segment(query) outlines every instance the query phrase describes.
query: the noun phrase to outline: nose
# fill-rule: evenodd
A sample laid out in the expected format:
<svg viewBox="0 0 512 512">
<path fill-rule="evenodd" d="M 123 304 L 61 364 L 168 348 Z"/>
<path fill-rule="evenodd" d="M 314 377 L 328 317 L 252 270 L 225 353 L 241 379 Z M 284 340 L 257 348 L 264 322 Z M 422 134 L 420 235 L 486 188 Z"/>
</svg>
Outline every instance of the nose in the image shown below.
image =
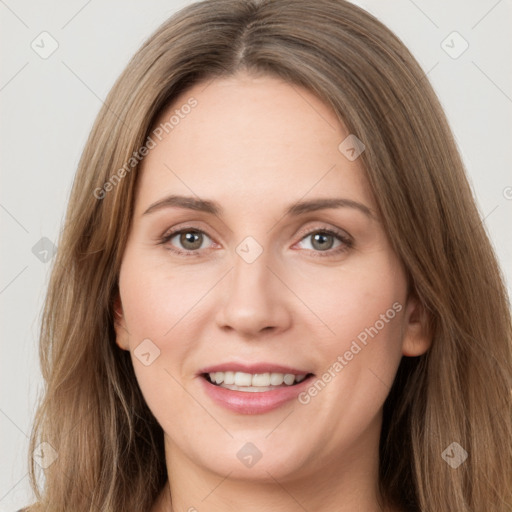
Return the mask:
<svg viewBox="0 0 512 512">
<path fill-rule="evenodd" d="M 234 261 L 234 267 L 225 279 L 220 294 L 216 317 L 217 324 L 223 331 L 235 331 L 240 335 L 247 338 L 253 338 L 269 332 L 279 333 L 286 330 L 290 327 L 292 320 L 292 295 L 280 279 L 276 276 L 277 272 L 270 268 L 264 252 L 256 261 L 249 263 L 236 255 Z"/>
</svg>

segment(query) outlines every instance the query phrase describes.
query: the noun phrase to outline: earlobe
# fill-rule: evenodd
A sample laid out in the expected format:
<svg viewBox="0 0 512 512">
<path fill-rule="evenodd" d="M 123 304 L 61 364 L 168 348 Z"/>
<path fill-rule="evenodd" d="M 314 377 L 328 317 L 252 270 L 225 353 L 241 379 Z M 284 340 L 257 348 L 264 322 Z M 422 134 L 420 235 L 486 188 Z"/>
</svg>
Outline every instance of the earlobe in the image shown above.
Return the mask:
<svg viewBox="0 0 512 512">
<path fill-rule="evenodd" d="M 125 350 L 129 350 L 129 334 L 127 329 L 125 320 L 121 301 L 119 293 L 115 297 L 113 305 L 114 325 L 116 339 L 116 343 L 121 349 Z"/>
<path fill-rule="evenodd" d="M 432 342 L 432 338 L 429 326 L 428 315 L 424 307 L 416 297 L 410 296 L 406 305 L 404 317 L 404 329 L 402 341 L 402 352 L 404 356 L 411 357 L 419 356 L 425 353 L 430 347 Z"/>
</svg>

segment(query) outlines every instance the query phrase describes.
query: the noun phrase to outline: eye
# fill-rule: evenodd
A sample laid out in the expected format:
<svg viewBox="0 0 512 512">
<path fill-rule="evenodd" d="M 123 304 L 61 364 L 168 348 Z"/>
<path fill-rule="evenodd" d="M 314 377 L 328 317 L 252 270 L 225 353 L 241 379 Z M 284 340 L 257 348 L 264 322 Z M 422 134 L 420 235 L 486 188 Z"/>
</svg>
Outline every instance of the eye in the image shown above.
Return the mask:
<svg viewBox="0 0 512 512">
<path fill-rule="evenodd" d="M 212 240 L 203 231 L 193 228 L 185 228 L 168 233 L 162 237 L 160 243 L 169 245 L 171 250 L 179 254 L 190 255 L 195 255 L 199 249 L 204 249 L 203 244 L 208 240 Z"/>
<path fill-rule="evenodd" d="M 339 253 L 347 250 L 353 245 L 352 241 L 348 236 L 329 229 L 324 229 L 318 230 L 319 229 L 311 232 L 304 236 L 299 243 L 309 240 L 309 247 L 305 247 L 306 249 L 314 251 L 313 253 L 328 253 L 326 254 L 314 254 L 320 256 L 326 256 Z"/>
</svg>

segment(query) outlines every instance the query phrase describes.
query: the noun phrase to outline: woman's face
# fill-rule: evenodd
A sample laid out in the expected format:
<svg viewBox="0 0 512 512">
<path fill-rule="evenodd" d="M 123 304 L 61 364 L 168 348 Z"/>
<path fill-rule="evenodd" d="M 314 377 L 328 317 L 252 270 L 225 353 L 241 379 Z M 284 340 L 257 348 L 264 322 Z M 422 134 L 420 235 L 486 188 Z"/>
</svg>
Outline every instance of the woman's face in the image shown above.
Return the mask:
<svg viewBox="0 0 512 512">
<path fill-rule="evenodd" d="M 131 353 L 137 380 L 148 405 L 164 430 L 167 455 L 221 475 L 241 478 L 286 480 L 316 471 L 351 467 L 355 460 L 376 460 L 382 409 L 402 355 L 419 355 L 428 348 L 418 321 L 415 302 L 407 297 L 405 274 L 383 230 L 358 154 L 360 150 L 331 109 L 309 92 L 273 78 L 241 75 L 200 84 L 182 94 L 160 119 L 167 126 L 156 126 L 142 167 L 131 230 L 120 272 L 120 299 L 118 303 L 117 344 Z"/>
</svg>

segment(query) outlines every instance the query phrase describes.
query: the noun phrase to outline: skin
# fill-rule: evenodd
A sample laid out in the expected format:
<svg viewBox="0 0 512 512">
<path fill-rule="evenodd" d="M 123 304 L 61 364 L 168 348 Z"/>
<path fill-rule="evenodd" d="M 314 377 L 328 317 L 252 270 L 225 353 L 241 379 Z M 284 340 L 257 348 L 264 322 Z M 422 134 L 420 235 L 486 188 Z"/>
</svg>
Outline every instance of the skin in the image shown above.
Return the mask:
<svg viewBox="0 0 512 512">
<path fill-rule="evenodd" d="M 162 117 L 164 120 L 192 96 L 199 104 L 144 158 L 131 229 L 120 271 L 120 296 L 117 302 L 117 345 L 131 352 L 136 376 L 144 397 L 164 431 L 169 482 L 154 505 L 152 511 L 218 511 L 305 510 L 348 512 L 387 510 L 378 501 L 378 447 L 384 403 L 402 356 L 420 356 L 430 345 L 416 299 L 408 297 L 405 273 L 385 234 L 360 159 L 350 162 L 337 147 L 349 135 L 332 110 L 312 93 L 274 78 L 241 74 L 196 85 L 178 98 Z M 269 362 L 308 370 L 319 377 L 347 350 L 360 333 L 374 324 L 396 302 L 403 307 L 325 387 L 304 406 L 295 399 L 268 413 L 252 415 L 234 413 L 213 402 L 203 390 L 199 369 L 226 361 Z M 353 207 L 330 208 L 294 216 L 283 216 L 287 207 L 300 200 L 334 197 L 356 201 L 369 209 L 371 216 Z M 219 215 L 177 207 L 162 208 L 143 214 L 152 205 L 172 193 L 217 201 L 224 211 Z M 238 255 L 235 248 L 249 235 L 263 248 L 263 253 L 251 264 Z M 161 353 L 148 367 L 141 363 L 133 352 L 148 337 Z M 263 456 L 251 469 L 244 466 L 235 454 L 248 442 L 255 444 Z M 172 228 L 192 228 L 205 233 L 196 246 L 178 235 L 162 244 L 160 240 Z M 330 236 L 318 245 L 313 236 L 332 228 L 351 240 L 351 245 Z M 196 255 L 179 255 L 171 249 L 195 251 Z"/>
</svg>

